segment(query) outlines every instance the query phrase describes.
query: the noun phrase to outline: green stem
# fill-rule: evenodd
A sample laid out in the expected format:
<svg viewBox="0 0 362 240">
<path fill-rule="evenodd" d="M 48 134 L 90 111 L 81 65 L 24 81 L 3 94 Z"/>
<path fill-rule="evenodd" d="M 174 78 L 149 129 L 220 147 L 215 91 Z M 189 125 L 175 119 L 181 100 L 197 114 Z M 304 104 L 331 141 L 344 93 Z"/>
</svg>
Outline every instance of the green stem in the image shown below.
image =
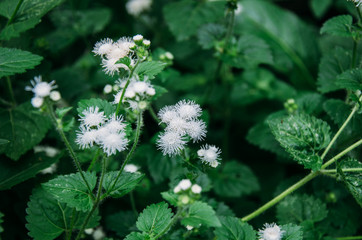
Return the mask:
<svg viewBox="0 0 362 240">
<path fill-rule="evenodd" d="M 350 236 L 348 237 L 338 237 L 335 239 L 340 240 L 361 240 L 362 238 L 362 236 Z"/>
<path fill-rule="evenodd" d="M 352 118 L 354 114 L 355 114 L 359 107 L 359 105 L 360 104 L 356 103 L 352 110 L 350 114 L 343 124 L 334 136 L 333 138 L 330 142 L 321 156 L 322 161 L 323 160 L 336 140 L 342 132 Z M 362 99 L 362 95 L 359 100 L 360 102 Z"/>
<path fill-rule="evenodd" d="M 98 148 L 96 153 L 92 160 L 92 161 L 87 170 L 88 172 L 91 171 L 94 166 L 97 159 L 98 159 L 100 152 L 101 154 L 101 149 Z"/>
<path fill-rule="evenodd" d="M 9 76 L 7 76 L 6 79 L 7 84 L 11 100 L 13 105 L 16 105 L 16 103 L 13 90 L 11 81 Z"/>
<path fill-rule="evenodd" d="M 106 172 L 107 164 L 107 158 L 104 154 L 102 161 L 102 170 L 101 177 L 99 182 L 98 189 L 97 193 L 96 202 L 99 202 L 100 200 L 102 189 L 104 177 Z"/>
<path fill-rule="evenodd" d="M 172 226 L 178 219 L 182 212 L 182 211 L 178 209 L 177 212 L 172 219 L 165 229 L 160 233 L 154 237 L 155 240 L 157 239 L 166 233 Z"/>
<path fill-rule="evenodd" d="M 61 125 L 58 122 L 57 118 L 55 114 L 52 106 L 48 99 L 45 100 L 48 111 L 48 112 L 52 121 L 69 152 L 72 159 L 73 159 L 76 166 L 77 170 L 80 174 L 82 178 L 82 179 L 86 185 L 92 199 L 94 200 L 94 196 L 91 189 L 89 184 L 84 175 L 79 161 L 76 156 L 76 155 L 67 138 L 66 137 Z"/>
<path fill-rule="evenodd" d="M 362 172 L 362 168 L 342 168 L 342 170 L 341 168 L 342 172 Z M 323 170 L 319 171 L 323 174 L 326 173 L 335 173 L 338 171 L 335 169 L 325 169 L 327 170 Z"/>
<path fill-rule="evenodd" d="M 0 98 L 0 103 L 6 106 L 11 107 L 14 105 L 12 103 L 7 101 L 4 99 Z"/>
<path fill-rule="evenodd" d="M 69 234 L 67 240 L 71 240 L 72 233 L 74 226 L 75 221 L 75 217 L 76 213 L 77 213 L 75 208 L 73 208 L 71 221 L 71 225 L 69 230 Z"/>
<path fill-rule="evenodd" d="M 110 192 L 112 191 L 116 184 L 123 171 L 125 166 L 132 156 L 133 153 L 137 146 L 139 139 L 141 131 L 141 128 L 143 120 L 142 116 L 142 112 L 140 112 L 138 116 L 137 121 L 136 134 L 134 142 L 131 149 L 128 153 L 125 160 L 122 165 L 119 171 L 115 180 L 112 185 L 109 189 L 101 198 L 101 200 L 102 200 L 107 197 Z"/>
<path fill-rule="evenodd" d="M 116 116 L 118 116 L 120 109 L 120 108 L 122 104 L 125 93 L 127 88 L 130 83 L 131 78 L 133 75 L 133 74 L 139 63 L 139 61 L 137 61 L 135 65 L 131 70 L 125 86 L 122 91 L 122 93 L 118 104 L 117 105 L 116 112 Z"/>
<path fill-rule="evenodd" d="M 98 207 L 99 206 L 99 202 L 96 201 L 93 206 L 93 207 L 89 213 L 88 214 L 80 230 L 77 235 L 75 240 L 79 240 L 81 238 L 82 234 L 84 231 L 88 223 L 94 212 Z"/>
<path fill-rule="evenodd" d="M 19 1 L 12 15 L 8 21 L 6 25 L 6 27 L 10 24 L 11 24 L 15 17 L 20 7 L 24 0 L 19 0 Z"/>
<path fill-rule="evenodd" d="M 131 190 L 130 195 L 130 200 L 132 209 L 136 217 L 138 216 L 138 213 L 135 202 L 133 190 L 132 192 Z"/>
<path fill-rule="evenodd" d="M 355 68 L 356 66 L 357 53 L 358 41 L 356 40 L 354 40 L 352 54 L 351 68 Z"/>
<path fill-rule="evenodd" d="M 317 172 L 312 172 L 296 183 L 277 196 L 250 214 L 246 216 L 241 219 L 243 221 L 248 221 L 256 217 L 273 206 L 287 196 L 304 185 L 308 182 L 313 179 L 320 174 L 321 174 L 321 171 L 315 171 Z M 336 161 L 355 148 L 362 144 L 362 139 L 359 141 L 347 148 L 343 151 L 322 165 L 321 170 L 323 170 Z"/>
<path fill-rule="evenodd" d="M 161 120 L 159 119 L 152 106 L 150 105 L 149 104 L 148 110 L 152 118 L 159 124 L 160 124 Z"/>
<path fill-rule="evenodd" d="M 234 25 L 235 17 L 235 12 L 232 8 L 232 10 L 230 10 L 230 15 L 228 25 L 227 32 L 225 36 L 225 48 L 226 48 L 230 41 L 232 34 Z"/>
</svg>

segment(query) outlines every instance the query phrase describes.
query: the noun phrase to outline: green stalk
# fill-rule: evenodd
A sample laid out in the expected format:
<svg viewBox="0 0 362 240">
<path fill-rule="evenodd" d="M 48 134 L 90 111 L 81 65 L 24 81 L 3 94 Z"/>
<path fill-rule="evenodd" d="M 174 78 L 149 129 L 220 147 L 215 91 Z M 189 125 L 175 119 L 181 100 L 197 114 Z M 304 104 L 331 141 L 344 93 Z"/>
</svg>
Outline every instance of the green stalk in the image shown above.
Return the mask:
<svg viewBox="0 0 362 240">
<path fill-rule="evenodd" d="M 116 112 L 116 116 L 118 116 L 120 109 L 120 108 L 122 104 L 125 93 L 125 92 L 127 88 L 130 83 L 131 78 L 133 74 L 139 63 L 139 61 L 137 61 L 135 65 L 131 70 L 125 86 L 122 91 L 122 92 L 119 103 L 117 105 Z"/>
<path fill-rule="evenodd" d="M 134 197 L 133 191 L 131 191 L 129 195 L 130 197 L 131 206 L 134 213 L 137 218 L 138 214 L 138 213 L 135 202 Z"/>
<path fill-rule="evenodd" d="M 141 128 L 143 120 L 142 116 L 142 112 L 140 112 L 138 116 L 137 121 L 136 134 L 134 142 L 131 149 L 128 153 L 125 160 L 122 165 L 118 173 L 116 178 L 111 187 L 106 193 L 102 195 L 101 200 L 102 200 L 107 197 L 110 192 L 112 191 L 116 184 L 123 171 L 125 166 L 132 156 L 133 153 L 137 146 L 139 139 L 141 131 Z"/>
<path fill-rule="evenodd" d="M 11 81 L 9 76 L 7 76 L 6 79 L 7 84 L 10 96 L 12 103 L 12 105 L 16 105 L 16 103 L 13 90 Z"/>
<path fill-rule="evenodd" d="M 8 21 L 6 25 L 6 27 L 10 24 L 11 24 L 15 17 L 20 7 L 24 0 L 19 0 L 19 1 L 12 15 Z"/>
<path fill-rule="evenodd" d="M 340 170 L 342 170 L 342 172 L 362 172 L 362 168 L 345 168 Z M 328 173 L 335 173 L 338 171 L 335 169 L 325 169 L 327 170 L 323 170 L 319 171 L 323 174 Z"/>
<path fill-rule="evenodd" d="M 91 171 L 92 167 L 93 168 L 95 163 L 98 158 L 101 151 L 102 150 L 98 148 L 96 153 L 92 160 L 92 161 L 87 170 L 88 172 Z"/>
<path fill-rule="evenodd" d="M 45 100 L 49 115 L 61 138 L 66 146 L 72 159 L 73 159 L 76 166 L 77 170 L 80 174 L 82 178 L 82 179 L 86 185 L 92 199 L 94 200 L 94 196 L 90 187 L 90 186 L 83 173 L 81 167 L 79 160 L 78 160 L 74 151 L 65 135 L 65 134 L 62 128 L 58 122 L 58 121 L 52 106 L 48 99 Z"/>
<path fill-rule="evenodd" d="M 165 229 L 160 233 L 153 238 L 154 239 L 156 240 L 157 239 L 166 233 L 171 228 L 173 224 L 175 224 L 182 212 L 182 211 L 178 209 L 177 212 L 172 219 Z"/>
<path fill-rule="evenodd" d="M 335 239 L 340 240 L 361 240 L 362 238 L 362 236 L 351 236 L 349 237 L 338 237 Z"/>
</svg>

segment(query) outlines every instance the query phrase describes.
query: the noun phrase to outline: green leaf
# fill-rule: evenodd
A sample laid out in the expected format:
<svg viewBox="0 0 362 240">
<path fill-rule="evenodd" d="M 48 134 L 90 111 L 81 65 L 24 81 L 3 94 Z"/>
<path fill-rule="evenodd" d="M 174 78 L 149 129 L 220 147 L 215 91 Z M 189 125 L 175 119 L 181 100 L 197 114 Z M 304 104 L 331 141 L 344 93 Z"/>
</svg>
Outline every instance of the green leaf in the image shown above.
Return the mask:
<svg viewBox="0 0 362 240">
<path fill-rule="evenodd" d="M 10 188 L 33 177 L 37 174 L 42 170 L 50 166 L 54 163 L 58 161 L 63 154 L 59 154 L 53 158 L 48 157 L 44 154 L 38 153 L 26 158 L 19 161 L 15 163 L 6 159 L 2 159 L 0 162 L 0 190 L 5 190 Z"/>
<path fill-rule="evenodd" d="M 361 90 L 362 88 L 362 69 L 357 69 L 359 68 L 355 69 L 348 70 L 337 76 L 337 78 L 336 85 L 341 88 L 343 89 L 354 90 Z"/>
<path fill-rule="evenodd" d="M 257 178 L 248 166 L 242 164 L 235 161 L 224 163 L 222 168 L 221 173 L 217 173 L 214 177 L 214 189 L 217 194 L 224 197 L 238 197 L 249 194 L 253 192 L 258 191 L 260 187 Z"/>
<path fill-rule="evenodd" d="M 57 108 L 56 111 L 57 116 L 61 119 L 71 110 L 74 108 L 72 107 L 66 107 L 62 108 Z"/>
<path fill-rule="evenodd" d="M 322 27 L 320 31 L 321 34 L 325 34 L 324 33 L 337 36 L 347 37 L 351 37 L 352 35 L 351 31 L 352 25 L 352 20 L 353 22 L 352 16 L 348 15 L 341 15 L 332 18 L 325 22 Z"/>
<path fill-rule="evenodd" d="M 220 217 L 220 219 L 222 226 L 217 228 L 214 232 L 218 240 L 255 240 L 256 236 L 255 232 L 252 227 L 248 223 L 244 222 L 243 222 L 239 219 L 235 217 Z"/>
<path fill-rule="evenodd" d="M 362 169 L 362 163 L 354 159 L 351 159 L 346 161 L 342 161 L 338 166 L 337 171 L 338 169 L 338 173 L 342 178 L 344 183 L 349 191 L 353 196 L 359 205 L 362 207 L 362 171 L 348 172 L 343 170 L 347 169 L 356 168 Z"/>
<path fill-rule="evenodd" d="M 148 77 L 150 79 L 154 79 L 157 74 L 158 74 L 165 68 L 166 64 L 159 61 L 151 61 L 147 62 L 141 62 L 135 70 L 135 74 L 136 73 L 140 75 L 144 75 Z"/>
<path fill-rule="evenodd" d="M 318 199 L 313 196 L 309 196 L 305 194 L 303 195 L 299 195 L 295 194 L 297 195 L 292 195 L 288 196 L 282 201 L 277 205 L 276 214 L 277 219 L 280 224 L 285 224 L 292 223 L 299 224 L 305 221 L 313 222 L 317 222 L 323 220 L 327 215 L 328 211 L 325 203 Z"/>
<path fill-rule="evenodd" d="M 269 122 L 270 127 L 276 139 L 287 152 L 289 152 L 294 159 L 308 169 L 319 170 L 322 164 L 322 160 L 318 154 L 323 149 L 330 143 L 330 126 L 325 122 L 312 116 L 305 114 L 298 114 L 296 115 L 292 115 L 284 119 L 275 119 Z"/>
<path fill-rule="evenodd" d="M 91 195 L 88 191 L 87 186 L 83 180 L 80 173 L 74 173 L 76 174 L 63 175 L 51 180 L 46 183 L 42 184 L 42 187 L 48 192 L 53 195 L 55 199 L 62 203 L 66 203 L 70 207 L 75 208 L 79 211 L 87 212 L 91 210 L 93 206 L 93 201 Z M 92 191 L 96 187 L 97 178 L 95 172 L 92 173 L 88 172 L 83 172 L 85 178 L 88 182 Z"/>
<path fill-rule="evenodd" d="M 17 1 L 11 0 L 4 0 L 0 2 L 0 15 L 5 17 L 9 19 L 10 19 L 18 3 Z"/>
<path fill-rule="evenodd" d="M 149 239 L 148 235 L 144 233 L 134 232 L 130 233 L 132 234 L 127 235 L 125 239 L 123 240 L 145 240 Z"/>
<path fill-rule="evenodd" d="M 178 41 L 186 40 L 196 33 L 200 26 L 207 23 L 214 22 L 219 19 L 223 17 L 224 13 L 225 3 L 222 2 L 212 1 L 199 2 L 190 0 L 184 0 L 180 1 L 167 4 L 164 8 L 163 11 L 165 19 L 171 31 L 174 35 Z"/>
<path fill-rule="evenodd" d="M 36 240 L 51 240 L 56 238 L 66 231 L 70 230 L 71 223 L 74 223 L 74 229 L 80 229 L 86 218 L 89 213 L 78 212 L 63 203 L 59 202 L 49 194 L 41 188 L 36 188 L 30 198 L 26 211 L 27 215 L 26 218 L 27 222 L 26 227 L 29 231 L 29 236 Z M 99 218 L 97 210 L 91 217 L 89 222 L 85 228 L 92 228 L 98 226 L 100 217 Z"/>
<path fill-rule="evenodd" d="M 233 48 L 226 53 L 221 56 L 222 60 L 226 63 L 238 68 L 252 68 L 257 66 L 262 63 L 267 64 L 273 64 L 273 58 L 270 50 L 268 45 L 260 38 L 250 35 L 244 35 L 236 42 L 233 50 Z"/>
<path fill-rule="evenodd" d="M 4 214 L 0 212 L 0 233 L 4 231 L 3 226 L 2 228 L 3 218 Z"/>
<path fill-rule="evenodd" d="M 10 39 L 15 37 L 19 37 L 21 33 L 34 27 L 39 23 L 40 23 L 40 19 L 36 18 L 32 18 L 21 22 L 18 22 L 11 24 L 3 29 L 0 34 L 0 40 L 10 40 Z"/>
<path fill-rule="evenodd" d="M 114 181 L 115 181 L 118 174 L 118 171 L 107 172 L 104 178 L 103 185 L 103 187 L 107 193 L 110 190 L 109 195 L 116 198 L 119 198 L 132 191 L 143 178 L 145 174 L 136 173 L 122 172 L 122 173 L 111 192 L 110 189 L 113 185 Z"/>
<path fill-rule="evenodd" d="M 44 137 L 51 125 L 50 120 L 32 107 L 30 103 L 25 103 L 13 109 L 0 109 L 0 138 L 7 139 L 11 142 L 4 145 L 0 145 L 0 153 L 4 153 L 10 158 L 17 161 L 20 157 L 22 155 L 40 142 Z"/>
<path fill-rule="evenodd" d="M 207 204 L 203 202 L 196 201 L 191 205 L 187 214 L 186 217 L 182 219 L 181 223 L 185 226 L 189 225 L 195 227 L 199 227 L 200 224 L 205 225 L 211 227 L 219 227 L 222 225 L 217 217 L 215 212 L 212 208 L 212 207 Z"/>
<path fill-rule="evenodd" d="M 89 107 L 98 107 L 100 112 L 103 111 L 106 116 L 109 116 L 115 113 L 116 109 L 116 106 L 105 100 L 100 99 L 96 98 L 93 98 L 89 99 L 84 99 L 78 102 L 78 106 L 77 110 L 79 115 L 82 116 L 84 115 L 81 113 Z"/>
<path fill-rule="evenodd" d="M 155 94 L 152 98 L 152 100 L 155 100 L 162 96 L 169 91 L 165 88 L 161 86 L 156 85 L 152 85 L 155 90 Z"/>
<path fill-rule="evenodd" d="M 0 139 L 0 145 L 4 145 L 10 143 L 10 141 L 6 139 Z"/>
<path fill-rule="evenodd" d="M 167 228 L 171 221 L 173 214 L 170 208 L 168 208 L 168 204 L 164 202 L 161 202 L 157 204 L 153 204 L 149 206 L 140 214 L 136 223 L 137 228 L 142 231 L 145 232 L 150 235 L 156 235 L 162 232 Z"/>
<path fill-rule="evenodd" d="M 222 40 L 226 32 L 226 30 L 225 26 L 218 24 L 214 24 L 210 23 L 201 27 L 198 32 L 197 36 L 199 45 L 204 49 L 209 49 L 213 48 L 218 41 Z"/>
<path fill-rule="evenodd" d="M 122 211 L 114 214 L 108 215 L 107 215 L 105 220 L 107 228 L 117 233 L 118 236 L 123 237 L 124 237 L 137 227 L 135 227 L 135 225 L 137 218 L 134 212 L 132 211 Z"/>
<path fill-rule="evenodd" d="M 328 52 L 322 58 L 319 65 L 319 69 L 317 83 L 318 90 L 322 93 L 326 93 L 340 89 L 336 84 L 336 79 L 338 75 L 350 68 L 351 64 L 352 55 L 350 50 L 346 50 L 342 48 L 338 47 Z"/>
<path fill-rule="evenodd" d="M 21 4 L 18 12 L 16 16 L 16 20 L 19 21 L 23 21 L 32 18 L 40 18 L 43 16 L 52 9 L 64 1 L 65 0 L 46 0 L 48 1 L 40 0 L 24 0 L 22 4 Z"/>
<path fill-rule="evenodd" d="M 333 0 L 311 0 L 310 2 L 310 6 L 313 12 L 313 13 L 317 18 L 321 18 L 327 11 L 329 7 L 330 7 L 333 2 Z"/>
<path fill-rule="evenodd" d="M 26 71 L 27 69 L 31 69 L 33 68 L 40 63 L 43 58 L 40 56 L 31 53 L 26 51 L 18 50 L 20 49 L 8 48 L 0 48 L 0 78 L 5 76 L 9 76 L 13 75 L 17 73 L 22 73 Z"/>
<path fill-rule="evenodd" d="M 169 202 L 171 205 L 176 206 L 178 205 L 178 195 L 172 192 L 161 192 L 161 194 L 162 198 Z"/>
<path fill-rule="evenodd" d="M 303 240 L 303 234 L 302 229 L 301 227 L 294 224 L 288 224 L 280 226 L 283 231 L 285 231 L 283 235 L 283 240 Z"/>
</svg>

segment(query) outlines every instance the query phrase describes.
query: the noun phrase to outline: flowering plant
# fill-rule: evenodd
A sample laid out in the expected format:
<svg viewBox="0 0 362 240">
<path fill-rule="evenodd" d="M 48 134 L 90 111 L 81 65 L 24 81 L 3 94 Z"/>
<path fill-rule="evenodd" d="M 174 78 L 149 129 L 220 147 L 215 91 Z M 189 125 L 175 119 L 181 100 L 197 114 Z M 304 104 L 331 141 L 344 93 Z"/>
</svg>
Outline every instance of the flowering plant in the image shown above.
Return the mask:
<svg viewBox="0 0 362 240">
<path fill-rule="evenodd" d="M 0 75 L 3 86 L 0 98 L 0 236 L 4 239 L 108 239 L 145 240 L 168 239 L 267 240 L 333 240 L 361 239 L 362 200 L 361 125 L 362 79 L 360 39 L 362 35 L 361 1 L 312 1 L 289 4 L 258 0 L 192 1 L 188 0 L 162 1 L 143 0 L 113 1 L 71 1 L 5 0 L 0 3 L 1 22 Z M 309 16 L 301 9 L 310 9 Z M 334 16 L 337 11 L 345 15 Z"/>
</svg>

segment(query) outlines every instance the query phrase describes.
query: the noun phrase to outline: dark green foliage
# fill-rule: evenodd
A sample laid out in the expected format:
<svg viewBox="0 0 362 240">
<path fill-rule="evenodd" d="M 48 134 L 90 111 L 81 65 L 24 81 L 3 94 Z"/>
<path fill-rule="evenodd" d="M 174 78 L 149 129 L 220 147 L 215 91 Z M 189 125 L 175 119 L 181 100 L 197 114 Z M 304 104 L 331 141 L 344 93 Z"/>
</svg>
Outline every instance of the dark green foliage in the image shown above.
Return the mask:
<svg viewBox="0 0 362 240">
<path fill-rule="evenodd" d="M 135 223 L 136 223 L 137 218 L 134 212 L 130 211 L 124 211 L 116 213 L 107 216 L 105 220 L 106 220 L 106 226 L 111 230 L 117 233 L 118 236 L 123 237 L 124 237 L 131 232 L 131 231 L 136 229 Z"/>
<path fill-rule="evenodd" d="M 217 227 L 221 226 L 220 222 L 214 211 L 211 206 L 203 202 L 196 201 L 198 202 L 192 203 L 185 218 L 182 219 L 181 223 L 185 226 L 189 225 L 195 227 L 199 227 L 200 224 L 212 227 Z"/>
<path fill-rule="evenodd" d="M 345 161 L 341 162 L 338 166 L 338 172 L 341 176 L 347 188 L 353 196 L 359 205 L 362 207 L 362 175 L 361 171 L 349 172 L 348 169 L 361 169 L 362 167 L 362 163 L 354 159 L 352 159 Z"/>
<path fill-rule="evenodd" d="M 280 226 L 283 231 L 285 231 L 283 235 L 283 240 L 303 240 L 303 236 L 302 227 L 298 226 L 294 224 L 288 224 Z"/>
<path fill-rule="evenodd" d="M 221 217 L 220 219 L 222 226 L 215 229 L 215 234 L 217 237 L 217 239 L 224 240 L 255 240 L 256 236 L 255 232 L 252 227 L 247 223 L 241 221 L 240 219 L 232 217 Z"/>
<path fill-rule="evenodd" d="M 325 33 L 333 35 L 346 37 L 350 37 L 352 36 L 351 32 L 352 22 L 352 16 L 348 15 L 343 15 L 335 17 L 334 17 L 325 22 L 320 31 L 321 34 Z"/>
<path fill-rule="evenodd" d="M 142 179 L 144 176 L 144 174 L 123 172 L 115 183 L 118 173 L 118 171 L 113 171 L 107 173 L 104 178 L 103 187 L 107 193 L 111 196 L 117 198 L 121 197 L 126 194 L 133 190 Z"/>
</svg>

